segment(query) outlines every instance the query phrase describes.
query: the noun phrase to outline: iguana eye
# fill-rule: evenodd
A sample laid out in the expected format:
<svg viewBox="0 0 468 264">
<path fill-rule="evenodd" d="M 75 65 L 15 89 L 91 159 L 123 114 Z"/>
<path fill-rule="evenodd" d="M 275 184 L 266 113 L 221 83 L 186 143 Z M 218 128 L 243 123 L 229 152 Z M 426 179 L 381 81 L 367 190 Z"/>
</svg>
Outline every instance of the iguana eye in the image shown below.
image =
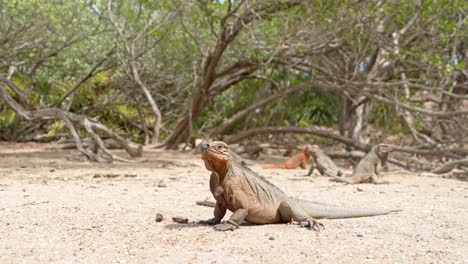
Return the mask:
<svg viewBox="0 0 468 264">
<path fill-rule="evenodd" d="M 218 150 L 221 150 L 222 148 L 222 146 L 220 144 L 218 147 Z"/>
</svg>

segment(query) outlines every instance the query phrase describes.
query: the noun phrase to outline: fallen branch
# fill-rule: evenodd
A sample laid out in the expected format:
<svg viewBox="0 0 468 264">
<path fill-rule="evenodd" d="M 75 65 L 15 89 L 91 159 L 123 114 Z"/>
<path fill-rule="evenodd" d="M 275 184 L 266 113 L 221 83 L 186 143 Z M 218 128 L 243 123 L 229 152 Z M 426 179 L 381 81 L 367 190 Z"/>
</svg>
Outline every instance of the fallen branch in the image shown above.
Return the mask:
<svg viewBox="0 0 468 264">
<path fill-rule="evenodd" d="M 249 130 L 243 131 L 234 135 L 229 135 L 225 137 L 224 141 L 230 144 L 236 143 L 244 139 L 262 134 L 284 134 L 288 133 L 299 134 L 311 134 L 340 142 L 361 151 L 368 152 L 372 146 L 371 144 L 362 144 L 350 138 L 341 135 L 337 133 L 332 129 L 328 128 L 306 127 L 308 128 L 296 127 L 264 127 L 260 128 L 256 128 Z M 468 150 L 462 148 L 440 149 L 432 147 L 428 148 L 414 147 L 409 147 L 393 146 L 393 151 L 421 155 L 421 156 L 444 157 L 456 158 L 459 159 L 468 156 Z"/>
<path fill-rule="evenodd" d="M 355 141 L 347 137 L 339 135 L 338 133 L 333 132 L 333 130 L 328 128 L 318 128 L 310 127 L 306 128 L 296 127 L 264 127 L 260 128 L 257 128 L 240 132 L 235 135 L 227 136 L 224 141 L 229 144 L 236 143 L 246 138 L 261 134 L 281 134 L 285 133 L 306 134 L 312 134 L 323 137 L 333 139 L 337 141 L 353 147 L 366 152 L 370 150 L 370 146 Z"/>
<path fill-rule="evenodd" d="M 458 166 L 463 166 L 468 167 L 468 159 L 464 159 L 460 160 L 456 160 L 442 165 L 431 171 L 433 172 L 431 173 L 440 174 L 446 173 L 452 170 Z"/>
<path fill-rule="evenodd" d="M 107 137 L 111 138 L 119 145 L 126 150 L 129 155 L 133 157 L 138 157 L 142 155 L 142 145 L 127 141 L 99 122 L 86 116 L 76 114 L 57 108 L 49 108 L 29 111 L 25 109 L 12 98 L 6 89 L 6 88 L 0 85 L 0 94 L 4 100 L 15 112 L 19 116 L 29 121 L 48 119 L 58 119 L 63 121 L 71 134 L 79 151 L 91 160 L 101 162 L 110 162 L 114 160 L 130 161 L 111 153 L 107 147 L 103 143 L 101 138 L 97 133 L 103 134 Z M 95 152 L 89 148 L 85 149 L 82 144 L 80 137 L 75 127 L 85 128 L 89 134 L 93 137 L 94 141 L 98 146 Z M 102 150 L 107 157 L 102 156 L 97 150 Z"/>
</svg>

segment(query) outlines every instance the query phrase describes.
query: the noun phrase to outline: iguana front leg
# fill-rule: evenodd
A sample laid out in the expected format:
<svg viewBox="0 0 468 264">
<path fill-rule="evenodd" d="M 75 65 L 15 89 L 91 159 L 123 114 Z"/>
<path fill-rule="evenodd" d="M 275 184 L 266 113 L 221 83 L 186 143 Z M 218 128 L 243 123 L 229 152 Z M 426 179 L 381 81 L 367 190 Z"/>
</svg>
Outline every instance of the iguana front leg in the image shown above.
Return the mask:
<svg viewBox="0 0 468 264">
<path fill-rule="evenodd" d="M 306 228 L 312 229 L 316 231 L 320 231 L 320 227 L 324 228 L 323 224 L 319 222 L 315 219 L 311 217 L 301 208 L 290 201 L 284 201 L 280 203 L 279 210 L 281 218 L 283 222 L 290 222 L 293 220 L 299 222 L 301 227 Z"/>
<path fill-rule="evenodd" d="M 238 189 L 233 192 L 231 203 L 235 204 L 237 208 L 231 216 L 229 220 L 228 220 L 223 224 L 219 224 L 215 225 L 214 229 L 218 231 L 230 231 L 237 229 L 248 214 L 250 207 L 251 209 L 250 203 L 245 194 L 241 189 Z"/>
<path fill-rule="evenodd" d="M 389 184 L 391 183 L 387 181 L 383 181 L 379 179 L 377 175 L 374 175 L 369 178 L 369 182 L 375 184 Z"/>
<path fill-rule="evenodd" d="M 315 163 L 313 162 L 311 162 L 310 166 L 311 164 L 311 166 L 307 174 L 307 176 L 311 176 L 315 167 Z"/>
<path fill-rule="evenodd" d="M 226 223 L 214 225 L 214 229 L 218 231 L 231 231 L 237 229 L 242 221 L 244 220 L 248 213 L 248 209 L 237 209 L 232 215 L 229 220 L 226 221 Z"/>
<path fill-rule="evenodd" d="M 375 173 L 369 178 L 369 182 L 375 184 L 388 184 L 391 183 L 387 181 L 383 181 L 379 179 L 380 175 L 380 171 L 381 172 L 383 168 L 381 163 L 380 161 L 376 163 L 375 169 Z"/>
<path fill-rule="evenodd" d="M 219 201 L 216 201 L 216 203 L 214 211 L 214 218 L 213 218 L 206 220 L 201 220 L 198 222 L 199 224 L 208 225 L 214 225 L 219 224 L 226 213 L 226 207 L 222 205 Z"/>
</svg>

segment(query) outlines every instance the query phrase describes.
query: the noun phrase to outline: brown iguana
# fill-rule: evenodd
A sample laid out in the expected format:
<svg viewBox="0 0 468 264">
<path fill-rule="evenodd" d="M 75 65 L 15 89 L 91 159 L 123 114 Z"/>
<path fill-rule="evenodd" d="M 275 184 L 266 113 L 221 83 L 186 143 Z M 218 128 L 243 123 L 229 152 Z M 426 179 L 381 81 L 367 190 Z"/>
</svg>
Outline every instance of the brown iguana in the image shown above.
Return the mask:
<svg viewBox="0 0 468 264">
<path fill-rule="evenodd" d="M 321 175 L 334 176 L 341 176 L 343 173 L 332 160 L 329 156 L 328 156 L 321 150 L 319 146 L 315 145 L 310 145 L 309 147 L 309 151 L 314 161 L 315 167 L 313 164 L 311 167 L 307 175 L 308 176 L 310 176 L 315 168 L 317 168 L 317 169 Z"/>
<path fill-rule="evenodd" d="M 366 183 L 383 184 L 389 182 L 380 181 L 378 177 L 387 159 L 389 152 L 393 150 L 391 146 L 387 144 L 381 144 L 377 145 L 374 145 L 371 149 L 360 161 L 351 176 L 347 177 L 341 177 L 331 176 L 333 177 L 332 181 L 344 182 L 349 184 Z"/>
<path fill-rule="evenodd" d="M 236 152 L 230 148 L 229 153 L 232 159 L 238 163 L 243 163 L 247 165 L 253 165 L 255 164 L 252 160 L 246 159 L 242 157 Z"/>
<path fill-rule="evenodd" d="M 289 197 L 277 187 L 242 164 L 237 163 L 230 158 L 228 144 L 218 141 L 202 144 L 202 158 L 207 169 L 212 172 L 210 179 L 210 189 L 216 201 L 213 219 L 201 221 L 198 223 L 214 225 L 215 230 L 224 231 L 237 229 L 243 220 L 250 223 L 259 224 L 287 223 L 293 221 L 299 222 L 300 226 L 318 230 L 321 225 L 316 219 L 325 218 L 346 218 L 371 216 L 387 214 L 399 210 L 377 210 L 353 209 L 312 202 L 296 198 Z M 227 209 L 234 212 L 228 221 L 222 224 L 220 223 L 225 214 Z"/>
<path fill-rule="evenodd" d="M 286 169 L 295 169 L 299 167 L 303 168 L 301 169 L 305 169 L 307 168 L 307 164 L 310 157 L 308 146 L 307 146 L 300 152 L 290 157 L 285 163 L 280 164 L 268 165 L 262 167 L 265 169 L 283 168 Z"/>
</svg>

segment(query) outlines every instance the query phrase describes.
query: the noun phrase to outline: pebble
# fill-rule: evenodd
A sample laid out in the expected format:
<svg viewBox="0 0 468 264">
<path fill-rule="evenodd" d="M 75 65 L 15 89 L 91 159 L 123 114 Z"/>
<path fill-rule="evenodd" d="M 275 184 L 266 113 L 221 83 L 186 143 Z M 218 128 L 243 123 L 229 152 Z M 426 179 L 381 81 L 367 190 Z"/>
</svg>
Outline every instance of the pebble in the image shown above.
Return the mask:
<svg viewBox="0 0 468 264">
<path fill-rule="evenodd" d="M 187 218 L 179 217 L 174 217 L 171 219 L 175 222 L 180 223 L 188 223 L 188 219 Z"/>
<path fill-rule="evenodd" d="M 167 186 L 162 179 L 158 184 L 158 187 L 163 188 L 167 187 Z"/>
<path fill-rule="evenodd" d="M 163 215 L 159 213 L 156 214 L 155 222 L 159 222 L 163 221 Z"/>
</svg>

